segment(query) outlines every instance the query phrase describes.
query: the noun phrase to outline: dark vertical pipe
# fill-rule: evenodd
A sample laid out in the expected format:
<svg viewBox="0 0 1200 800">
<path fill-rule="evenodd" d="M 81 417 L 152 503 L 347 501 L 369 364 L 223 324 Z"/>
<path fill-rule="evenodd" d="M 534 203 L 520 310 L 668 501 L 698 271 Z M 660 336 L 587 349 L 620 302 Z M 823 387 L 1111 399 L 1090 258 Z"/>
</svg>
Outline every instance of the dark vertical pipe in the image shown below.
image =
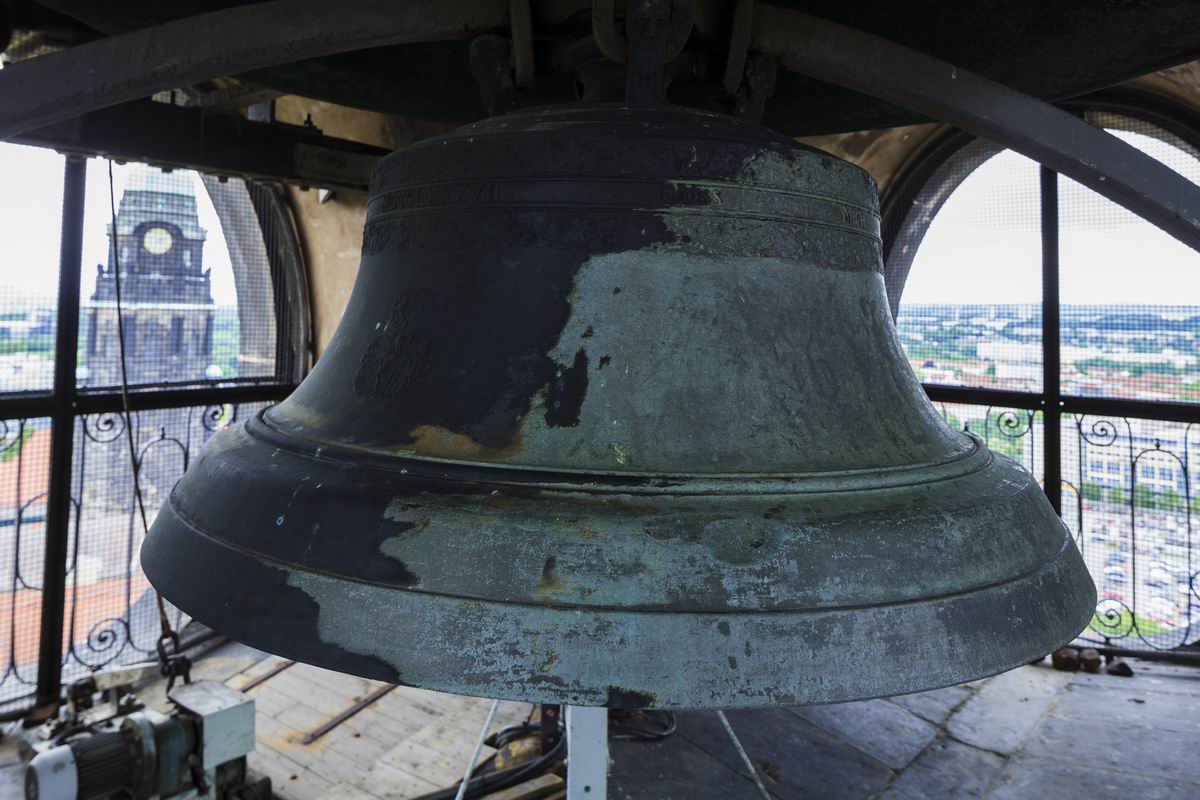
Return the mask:
<svg viewBox="0 0 1200 800">
<path fill-rule="evenodd" d="M 62 650 L 71 496 L 74 420 L 73 410 L 76 391 L 76 356 L 79 315 L 86 162 L 82 157 L 68 156 L 66 161 L 60 249 L 60 269 L 58 290 L 49 492 L 47 499 L 46 526 L 36 702 L 43 714 L 57 706 L 60 696 L 62 668 Z"/>
<path fill-rule="evenodd" d="M 1062 406 L 1060 376 L 1059 227 L 1058 174 L 1043 166 L 1040 171 L 1041 196 L 1042 278 L 1043 391 L 1044 402 L 1043 411 L 1045 492 L 1056 513 L 1061 514 L 1061 414 Z"/>
</svg>

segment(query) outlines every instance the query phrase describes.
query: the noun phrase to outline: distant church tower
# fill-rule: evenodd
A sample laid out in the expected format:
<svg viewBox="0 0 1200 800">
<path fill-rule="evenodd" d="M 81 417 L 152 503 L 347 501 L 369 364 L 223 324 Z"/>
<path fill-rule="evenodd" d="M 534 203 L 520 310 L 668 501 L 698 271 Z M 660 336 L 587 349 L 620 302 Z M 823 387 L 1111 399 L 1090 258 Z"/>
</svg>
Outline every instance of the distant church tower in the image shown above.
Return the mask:
<svg viewBox="0 0 1200 800">
<path fill-rule="evenodd" d="M 128 380 L 131 385 L 203 380 L 212 361 L 214 307 L 209 270 L 203 268 L 202 255 L 206 231 L 200 227 L 192 180 L 188 175 L 139 166 L 133 170 L 116 214 L 116 230 L 108 226 L 109 250 L 108 265 L 97 265 L 96 287 L 86 307 L 86 385 L 93 386 L 120 385 L 121 377 L 116 311 L 116 268 L 121 270 L 121 294 Z"/>
</svg>

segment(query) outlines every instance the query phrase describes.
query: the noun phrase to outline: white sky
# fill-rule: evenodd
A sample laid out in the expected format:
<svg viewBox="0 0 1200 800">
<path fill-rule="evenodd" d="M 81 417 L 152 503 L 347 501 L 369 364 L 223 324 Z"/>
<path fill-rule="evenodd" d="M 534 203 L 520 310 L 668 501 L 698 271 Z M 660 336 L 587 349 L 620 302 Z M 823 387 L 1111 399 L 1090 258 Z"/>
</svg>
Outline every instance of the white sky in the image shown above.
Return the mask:
<svg viewBox="0 0 1200 800">
<path fill-rule="evenodd" d="M 903 295 L 904 303 L 1039 303 L 1041 294 L 1038 171 L 1033 161 L 1007 151 L 986 162 L 962 183 L 938 213 L 919 249 Z M 1064 178 L 1060 185 L 1061 229 L 1061 300 L 1068 304 L 1119 304 L 1200 305 L 1200 255 L 1110 202 Z M 46 149 L 0 144 L 0 291 L 0 297 L 54 297 L 57 281 L 63 166 L 63 157 Z M 96 264 L 106 261 L 106 225 L 109 220 L 107 163 L 100 158 L 88 161 L 82 279 L 84 299 L 92 293 Z M 189 173 L 195 183 L 200 225 L 208 231 L 203 262 L 212 270 L 213 299 L 220 305 L 234 305 L 236 298 L 228 252 L 215 211 L 197 174 Z M 1200 161 L 1164 142 L 1137 133 L 1117 134 L 1200 183 Z M 114 167 L 116 198 L 118 205 L 131 165 Z"/>
<path fill-rule="evenodd" d="M 917 252 L 903 295 L 904 303 L 1041 303 L 1041 257 L 1038 165 L 1010 151 L 995 156 L 970 175 L 950 197 L 935 218 Z M 1063 304 L 1133 304 L 1200 305 L 1200 255 L 1136 216 L 1069 179 L 1060 178 L 1060 297 Z M 1200 183 L 1200 161 L 1165 142 L 1135 133 L 1117 132 L 1122 137 Z"/>
<path fill-rule="evenodd" d="M 0 250 L 0 298 L 44 298 L 53 304 L 57 288 L 64 158 L 51 150 L 0 143 L 0 238 L 4 243 Z M 93 291 L 97 265 L 107 261 L 107 226 L 111 219 L 107 163 L 104 159 L 88 159 L 82 263 L 82 297 L 86 300 Z M 218 305 L 236 305 L 236 295 L 227 247 L 216 213 L 197 173 L 185 171 L 194 183 L 200 226 L 207 231 L 203 257 L 203 264 L 212 271 L 212 295 Z M 114 165 L 115 199 L 119 207 L 125 184 L 133 166 Z"/>
</svg>

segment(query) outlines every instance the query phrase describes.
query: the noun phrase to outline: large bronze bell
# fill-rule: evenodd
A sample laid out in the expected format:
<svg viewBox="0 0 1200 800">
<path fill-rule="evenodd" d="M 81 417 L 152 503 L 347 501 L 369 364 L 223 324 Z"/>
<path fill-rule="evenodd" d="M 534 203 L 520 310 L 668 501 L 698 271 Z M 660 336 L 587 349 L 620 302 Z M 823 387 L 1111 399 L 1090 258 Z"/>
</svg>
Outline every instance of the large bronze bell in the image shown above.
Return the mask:
<svg viewBox="0 0 1200 800">
<path fill-rule="evenodd" d="M 223 634 L 282 656 L 372 678 L 467 694 L 584 705 L 690 707 L 820 703 L 911 692 L 978 678 L 1020 665 L 1070 640 L 1091 619 L 1096 591 L 1070 536 L 1031 475 L 972 436 L 951 430 L 927 400 L 894 336 L 882 279 L 877 194 L 869 175 L 848 163 L 728 116 L 671 108 L 630 109 L 614 105 L 539 109 L 494 118 L 389 155 L 374 173 L 358 281 L 338 332 L 311 374 L 288 400 L 213 439 L 177 486 L 141 550 L 145 573 L 172 603 Z"/>
</svg>

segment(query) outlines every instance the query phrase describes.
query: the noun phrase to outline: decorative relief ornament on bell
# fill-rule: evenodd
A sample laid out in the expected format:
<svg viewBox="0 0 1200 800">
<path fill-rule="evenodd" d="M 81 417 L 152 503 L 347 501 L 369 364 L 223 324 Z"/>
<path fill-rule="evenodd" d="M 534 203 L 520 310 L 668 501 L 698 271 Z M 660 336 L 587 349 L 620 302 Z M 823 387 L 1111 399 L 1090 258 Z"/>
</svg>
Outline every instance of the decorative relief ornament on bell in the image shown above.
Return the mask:
<svg viewBox="0 0 1200 800">
<path fill-rule="evenodd" d="M 1074 543 L 1031 475 L 972 436 L 948 428 L 915 379 L 894 334 L 881 275 L 878 199 L 869 175 L 849 163 L 729 116 L 669 107 L 628 108 L 616 104 L 531 110 L 494 118 L 392 154 L 375 169 L 357 283 L 338 332 L 311 373 L 288 400 L 214 437 L 174 490 L 141 550 L 146 573 L 169 601 L 219 632 L 279 655 L 362 676 L 472 695 L 612 707 L 716 707 L 833 702 L 918 691 L 975 679 L 1026 663 L 1071 640 L 1091 619 L 1096 592 Z"/>
</svg>

